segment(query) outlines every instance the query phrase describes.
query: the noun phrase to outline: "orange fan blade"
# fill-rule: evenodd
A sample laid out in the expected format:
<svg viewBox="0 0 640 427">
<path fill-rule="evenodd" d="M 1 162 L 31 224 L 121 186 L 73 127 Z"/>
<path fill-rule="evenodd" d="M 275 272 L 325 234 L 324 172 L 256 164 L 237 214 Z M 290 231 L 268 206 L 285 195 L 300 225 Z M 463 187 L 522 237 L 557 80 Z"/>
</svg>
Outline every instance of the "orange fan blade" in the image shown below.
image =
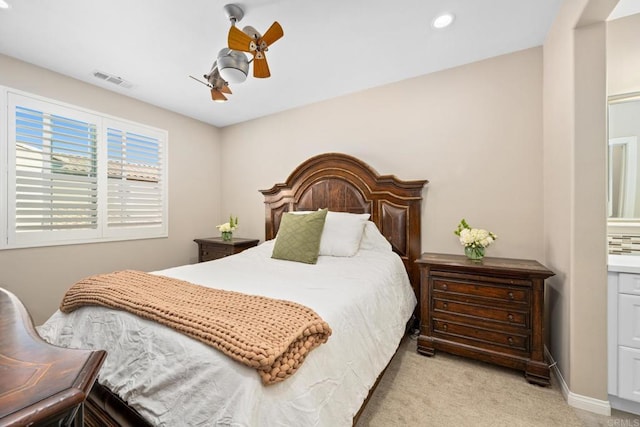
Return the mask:
<svg viewBox="0 0 640 427">
<path fill-rule="evenodd" d="M 250 47 L 252 42 L 255 42 L 250 36 L 246 34 L 236 27 L 232 26 L 229 31 L 228 36 L 228 45 L 229 49 L 247 52 L 251 51 Z"/>
<path fill-rule="evenodd" d="M 270 77 L 270 73 L 266 58 L 263 53 L 260 59 L 256 56 L 253 62 L 253 76 L 256 78 L 266 78 Z"/>
<path fill-rule="evenodd" d="M 222 102 L 227 101 L 227 98 L 218 90 L 214 88 L 215 89 L 211 89 L 211 94 L 212 100 L 218 102 Z"/>
<path fill-rule="evenodd" d="M 228 85 L 223 85 L 219 90 L 220 92 L 228 94 L 232 94 L 232 92 Z"/>
<path fill-rule="evenodd" d="M 268 46 L 274 43 L 284 35 L 283 30 L 279 23 L 276 20 L 266 32 L 261 39 L 261 40 L 266 42 Z"/>
</svg>

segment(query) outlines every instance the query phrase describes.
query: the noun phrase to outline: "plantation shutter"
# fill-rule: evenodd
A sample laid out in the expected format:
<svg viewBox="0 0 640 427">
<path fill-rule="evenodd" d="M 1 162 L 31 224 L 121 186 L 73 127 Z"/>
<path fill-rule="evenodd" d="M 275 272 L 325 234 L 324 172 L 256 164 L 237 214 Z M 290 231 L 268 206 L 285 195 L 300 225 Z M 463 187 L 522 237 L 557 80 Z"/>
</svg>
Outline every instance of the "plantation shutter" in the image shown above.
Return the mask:
<svg viewBox="0 0 640 427">
<path fill-rule="evenodd" d="M 162 134 L 154 134 L 154 132 L 136 129 L 125 123 L 110 122 L 106 129 L 108 150 L 108 213 L 107 226 L 108 230 L 132 228 L 166 228 L 166 204 L 165 183 L 164 138 Z"/>
<path fill-rule="evenodd" d="M 96 230 L 98 226 L 97 124 L 92 120 L 84 120 L 74 117 L 73 111 L 53 112 L 43 108 L 35 108 L 23 105 L 19 101 L 14 106 L 14 157 L 15 190 L 13 193 L 15 205 L 13 228 L 14 236 L 31 233 L 53 233 L 71 230 Z"/>
<path fill-rule="evenodd" d="M 164 130 L 101 114 L 63 103 L 0 87 L 0 111 L 6 111 L 6 122 L 0 116 L 0 125 L 7 124 L 4 135 L 0 134 L 0 182 L 0 249 L 164 237 L 168 236 L 167 155 L 168 133 Z"/>
</svg>

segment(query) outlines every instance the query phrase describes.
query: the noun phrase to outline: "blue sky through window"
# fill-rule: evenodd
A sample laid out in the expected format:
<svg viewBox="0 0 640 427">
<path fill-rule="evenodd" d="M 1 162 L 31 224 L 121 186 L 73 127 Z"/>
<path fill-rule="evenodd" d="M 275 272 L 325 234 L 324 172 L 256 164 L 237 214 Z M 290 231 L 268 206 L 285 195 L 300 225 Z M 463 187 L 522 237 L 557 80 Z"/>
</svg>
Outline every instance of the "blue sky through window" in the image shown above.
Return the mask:
<svg viewBox="0 0 640 427">
<path fill-rule="evenodd" d="M 108 128 L 107 132 L 108 144 L 108 156 L 110 160 L 149 166 L 159 166 L 160 162 L 160 145 L 158 140 L 154 138 L 130 132 L 124 132 L 118 129 Z"/>
<path fill-rule="evenodd" d="M 56 115 L 51 115 L 35 110 L 19 106 L 16 109 L 16 142 L 26 144 L 39 151 L 51 151 L 51 153 L 88 158 L 95 160 L 96 150 L 96 125 Z"/>
</svg>

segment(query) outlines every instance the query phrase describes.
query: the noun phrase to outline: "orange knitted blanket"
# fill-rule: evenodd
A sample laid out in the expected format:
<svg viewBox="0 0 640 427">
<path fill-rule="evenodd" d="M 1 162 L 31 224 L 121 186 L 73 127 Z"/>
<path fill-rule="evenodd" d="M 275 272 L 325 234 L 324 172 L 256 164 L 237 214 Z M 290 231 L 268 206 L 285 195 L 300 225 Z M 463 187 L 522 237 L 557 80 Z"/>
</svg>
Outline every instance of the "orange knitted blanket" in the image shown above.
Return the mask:
<svg viewBox="0 0 640 427">
<path fill-rule="evenodd" d="M 66 292 L 60 307 L 61 311 L 67 313 L 85 305 L 97 305 L 124 310 L 167 326 L 219 350 L 237 361 L 256 369 L 265 385 L 282 381 L 295 373 L 305 359 L 309 351 L 326 342 L 331 334 L 331 328 L 310 308 L 293 302 L 204 287 L 180 280 L 137 271 L 127 270 L 85 278 L 74 285 Z"/>
</svg>

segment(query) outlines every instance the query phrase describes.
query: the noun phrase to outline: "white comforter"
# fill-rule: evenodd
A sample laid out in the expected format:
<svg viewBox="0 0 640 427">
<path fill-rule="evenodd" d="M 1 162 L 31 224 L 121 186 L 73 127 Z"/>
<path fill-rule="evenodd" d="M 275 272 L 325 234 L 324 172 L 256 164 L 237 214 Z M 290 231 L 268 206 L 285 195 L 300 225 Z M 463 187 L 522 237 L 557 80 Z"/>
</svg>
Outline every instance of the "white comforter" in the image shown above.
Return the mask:
<svg viewBox="0 0 640 427">
<path fill-rule="evenodd" d="M 202 285 L 294 301 L 313 308 L 331 327 L 333 332 L 328 342 L 313 350 L 297 373 L 283 382 L 263 387 L 256 371 L 232 360 L 220 352 L 170 329 L 125 312 L 99 307 L 86 307 L 66 315 L 58 311 L 37 331 L 50 343 L 72 348 L 105 349 L 108 355 L 97 380 L 115 392 L 155 426 L 349 426 L 379 374 L 394 354 L 416 302 L 403 265 L 398 256 L 388 251 L 360 250 L 356 256 L 349 258 L 321 256 L 316 265 L 270 259 L 273 242 L 266 242 L 260 246 L 220 260 L 168 269 L 156 273 Z"/>
</svg>

